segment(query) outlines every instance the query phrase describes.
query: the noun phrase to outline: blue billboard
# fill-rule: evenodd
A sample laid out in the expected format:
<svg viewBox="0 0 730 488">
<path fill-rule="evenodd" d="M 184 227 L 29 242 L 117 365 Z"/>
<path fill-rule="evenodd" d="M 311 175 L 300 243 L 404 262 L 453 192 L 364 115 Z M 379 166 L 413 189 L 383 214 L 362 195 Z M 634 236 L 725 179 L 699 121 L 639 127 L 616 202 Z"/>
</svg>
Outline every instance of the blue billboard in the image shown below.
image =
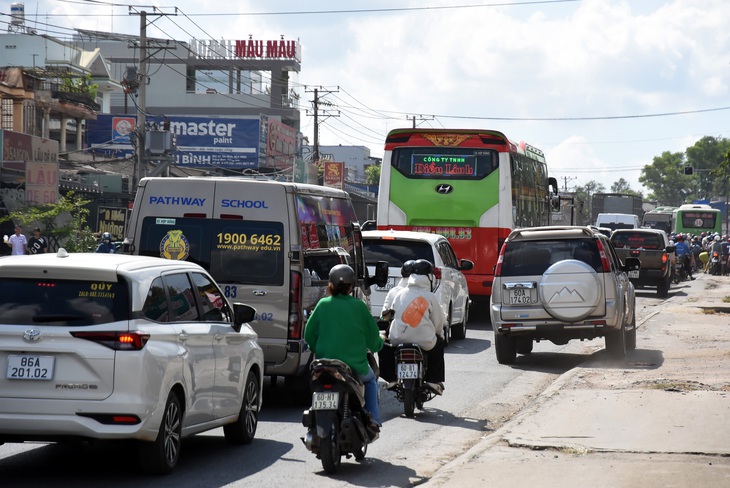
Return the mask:
<svg viewBox="0 0 730 488">
<path fill-rule="evenodd" d="M 263 125 L 259 117 L 251 118 L 184 116 L 168 116 L 171 131 L 175 136 L 175 150 L 176 166 L 201 167 L 220 167 L 240 170 L 259 167 L 260 143 Z M 130 137 L 136 125 L 136 117 L 127 115 L 99 114 L 96 120 L 87 120 L 87 140 L 90 152 L 110 157 L 127 158 L 135 154 Z M 146 118 L 149 127 L 157 127 L 162 130 L 163 116 L 151 116 Z"/>
</svg>

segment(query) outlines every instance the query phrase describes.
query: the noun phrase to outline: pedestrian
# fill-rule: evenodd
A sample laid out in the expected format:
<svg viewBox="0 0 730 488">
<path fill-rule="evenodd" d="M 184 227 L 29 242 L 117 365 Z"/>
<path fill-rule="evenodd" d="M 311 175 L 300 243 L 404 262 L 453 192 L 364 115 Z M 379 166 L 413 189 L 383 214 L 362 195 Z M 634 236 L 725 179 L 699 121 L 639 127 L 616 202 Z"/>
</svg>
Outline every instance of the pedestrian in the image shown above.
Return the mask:
<svg viewBox="0 0 730 488">
<path fill-rule="evenodd" d="M 28 243 L 27 238 L 22 233 L 22 227 L 19 225 L 15 225 L 15 233 L 9 237 L 4 235 L 4 241 L 12 250 L 11 255 L 24 255 L 26 252 L 26 247 Z"/>
<path fill-rule="evenodd" d="M 48 249 L 47 239 L 41 235 L 41 230 L 39 227 L 35 227 L 34 232 L 34 236 L 29 239 L 27 247 L 28 253 L 33 255 L 37 254 L 46 253 Z"/>
</svg>

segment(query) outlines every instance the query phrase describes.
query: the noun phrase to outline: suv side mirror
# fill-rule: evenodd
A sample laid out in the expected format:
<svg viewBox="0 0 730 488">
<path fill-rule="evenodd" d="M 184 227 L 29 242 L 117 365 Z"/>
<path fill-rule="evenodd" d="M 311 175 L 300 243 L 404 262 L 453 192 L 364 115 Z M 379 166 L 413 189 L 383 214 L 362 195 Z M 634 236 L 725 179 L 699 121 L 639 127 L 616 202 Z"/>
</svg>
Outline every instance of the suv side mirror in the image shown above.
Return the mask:
<svg viewBox="0 0 730 488">
<path fill-rule="evenodd" d="M 670 245 L 666 247 L 666 252 L 669 253 L 674 253 L 676 248 L 675 247 L 674 245 Z"/>
<path fill-rule="evenodd" d="M 464 271 L 470 270 L 474 268 L 474 264 L 472 261 L 465 259 L 461 259 L 460 262 L 459 266 L 459 270 Z"/>
<path fill-rule="evenodd" d="M 389 266 L 387 261 L 377 261 L 375 265 L 375 270 L 374 277 L 368 277 L 366 280 L 366 286 L 368 289 L 371 285 L 375 284 L 380 287 L 384 287 L 387 283 L 388 279 L 388 274 Z"/>
</svg>

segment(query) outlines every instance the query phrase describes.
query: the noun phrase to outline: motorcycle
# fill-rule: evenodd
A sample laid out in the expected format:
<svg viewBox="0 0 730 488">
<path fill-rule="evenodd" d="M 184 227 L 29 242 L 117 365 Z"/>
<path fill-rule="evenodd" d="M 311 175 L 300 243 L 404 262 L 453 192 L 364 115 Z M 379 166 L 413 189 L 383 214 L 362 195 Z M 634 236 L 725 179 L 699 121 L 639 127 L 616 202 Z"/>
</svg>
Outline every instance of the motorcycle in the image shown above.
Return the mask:
<svg viewBox="0 0 730 488">
<path fill-rule="evenodd" d="M 414 417 L 415 407 L 422 411 L 424 403 L 438 396 L 424 380 L 427 362 L 424 351 L 416 344 L 397 344 L 395 348 L 395 359 L 397 380 L 393 386 L 388 389 L 395 391 L 397 400 L 404 404 L 404 412 L 407 417 Z"/>
<path fill-rule="evenodd" d="M 676 285 L 681 281 L 686 280 L 687 274 L 684 268 L 684 263 L 682 259 L 677 259 L 675 266 L 675 268 L 673 280 Z"/>
<path fill-rule="evenodd" d="M 310 378 L 312 393 L 312 406 L 303 412 L 302 425 L 308 429 L 306 436 L 301 438 L 306 448 L 320 459 L 325 473 L 334 474 L 340 466 L 342 456 L 349 458 L 354 455 L 356 460 L 362 460 L 366 454 L 368 444 L 377 439 L 379 433 L 370 429 L 371 416 L 365 409 L 364 386 L 355 373 L 342 361 L 331 359 L 317 359 L 312 362 L 310 369 Z"/>
<path fill-rule="evenodd" d="M 710 275 L 721 275 L 721 269 L 720 256 L 718 252 L 712 252 L 711 255 L 709 265 Z"/>
</svg>

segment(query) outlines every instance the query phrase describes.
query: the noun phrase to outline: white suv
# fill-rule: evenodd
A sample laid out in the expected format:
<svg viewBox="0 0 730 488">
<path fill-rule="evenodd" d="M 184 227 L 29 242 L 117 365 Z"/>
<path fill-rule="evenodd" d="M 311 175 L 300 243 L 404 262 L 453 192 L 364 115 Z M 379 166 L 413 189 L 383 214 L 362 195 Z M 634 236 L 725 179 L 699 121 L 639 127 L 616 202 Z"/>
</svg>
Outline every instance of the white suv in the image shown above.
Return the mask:
<svg viewBox="0 0 730 488">
<path fill-rule="evenodd" d="M 371 275 L 375 272 L 375 264 L 379 261 L 386 261 L 389 266 L 389 278 L 385 287 L 372 286 L 370 299 L 372 316 L 379 317 L 388 291 L 400 281 L 402 264 L 409 260 L 426 259 L 434 265 L 435 284 L 434 291 L 448 320 L 449 327 L 446 331 L 446 339 L 452 336 L 456 339 L 465 339 L 470 303 L 466 279 L 461 271 L 472 269 L 474 265 L 472 261 L 464 259 L 458 260 L 448 240 L 441 235 L 421 232 L 399 231 L 387 230 L 389 231 L 364 231 L 362 235 L 365 260 Z"/>
<path fill-rule="evenodd" d="M 182 437 L 223 426 L 226 440 L 235 443 L 250 443 L 255 435 L 262 398 L 263 353 L 248 322 L 256 311 L 243 303 L 231 306 L 209 274 L 197 264 L 155 258 L 113 254 L 68 254 L 63 248 L 56 254 L 4 257 L 0 263 L 0 443 L 35 440 L 61 442 L 70 439 L 105 440 L 137 439 L 141 467 L 151 473 L 168 473 L 177 465 Z"/>
<path fill-rule="evenodd" d="M 640 269 L 640 260 L 630 256 L 622 263 L 608 237 L 587 227 L 573 226 L 514 229 L 503 244 L 496 267 L 490 306 L 490 314 L 495 337 L 495 351 L 499 363 L 510 364 L 515 361 L 517 353 L 528 354 L 532 351 L 533 341 L 548 340 L 556 344 L 564 344 L 573 339 L 589 339 L 604 337 L 607 350 L 612 356 L 620 358 L 636 347 L 635 292 L 626 271 Z"/>
</svg>

